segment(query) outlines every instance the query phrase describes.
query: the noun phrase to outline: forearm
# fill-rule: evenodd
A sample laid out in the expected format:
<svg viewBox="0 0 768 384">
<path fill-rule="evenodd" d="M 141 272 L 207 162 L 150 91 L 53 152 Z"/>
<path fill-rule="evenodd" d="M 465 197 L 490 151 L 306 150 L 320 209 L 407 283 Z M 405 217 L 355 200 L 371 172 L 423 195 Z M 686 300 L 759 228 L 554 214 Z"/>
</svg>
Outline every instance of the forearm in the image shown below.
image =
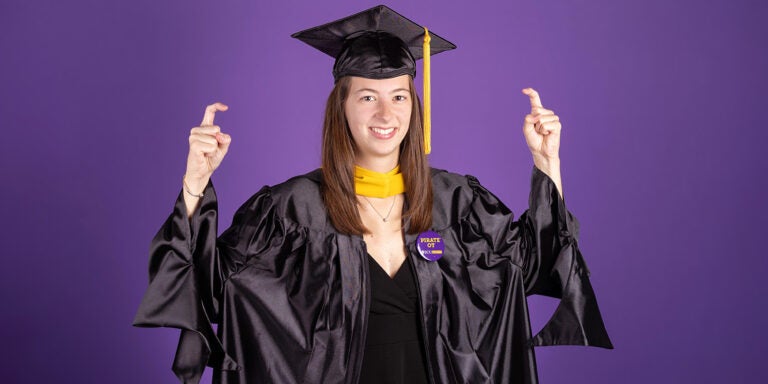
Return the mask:
<svg viewBox="0 0 768 384">
<path fill-rule="evenodd" d="M 533 156 L 534 163 L 537 168 L 549 176 L 556 186 L 559 194 L 562 199 L 563 196 L 563 192 L 561 175 L 560 168 L 560 158 L 546 158 L 542 156 Z"/>
<path fill-rule="evenodd" d="M 203 193 L 208 183 L 209 178 L 203 179 L 185 178 L 183 180 L 183 185 L 184 191 L 183 195 L 187 213 L 187 216 L 190 220 L 199 207 L 201 202 Z"/>
</svg>

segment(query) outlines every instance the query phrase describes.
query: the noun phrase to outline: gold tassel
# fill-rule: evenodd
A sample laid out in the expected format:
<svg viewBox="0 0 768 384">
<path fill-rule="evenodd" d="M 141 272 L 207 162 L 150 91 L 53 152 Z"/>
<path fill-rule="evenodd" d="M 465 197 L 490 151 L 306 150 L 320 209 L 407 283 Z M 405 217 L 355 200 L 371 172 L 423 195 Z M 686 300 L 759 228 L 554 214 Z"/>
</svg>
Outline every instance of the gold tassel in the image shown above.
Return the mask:
<svg viewBox="0 0 768 384">
<path fill-rule="evenodd" d="M 423 116 L 425 148 L 425 154 L 431 154 L 431 93 L 430 70 L 430 41 L 431 39 L 427 28 L 424 27 L 425 34 L 423 44 L 423 87 L 424 107 Z"/>
</svg>

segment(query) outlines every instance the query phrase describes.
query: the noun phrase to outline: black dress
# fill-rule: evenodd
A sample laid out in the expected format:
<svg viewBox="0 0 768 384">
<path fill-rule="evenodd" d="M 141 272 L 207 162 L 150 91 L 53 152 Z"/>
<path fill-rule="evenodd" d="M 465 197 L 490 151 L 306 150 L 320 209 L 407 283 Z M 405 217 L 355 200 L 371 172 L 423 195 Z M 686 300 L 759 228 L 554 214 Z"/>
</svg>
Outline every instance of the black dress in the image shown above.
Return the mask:
<svg viewBox="0 0 768 384">
<path fill-rule="evenodd" d="M 360 379 L 360 383 L 371 384 L 417 384 L 428 383 L 422 338 L 418 315 L 418 295 L 410 260 L 408 256 L 392 279 L 369 254 L 368 255 L 371 291 L 371 303 L 367 334 Z"/>
</svg>

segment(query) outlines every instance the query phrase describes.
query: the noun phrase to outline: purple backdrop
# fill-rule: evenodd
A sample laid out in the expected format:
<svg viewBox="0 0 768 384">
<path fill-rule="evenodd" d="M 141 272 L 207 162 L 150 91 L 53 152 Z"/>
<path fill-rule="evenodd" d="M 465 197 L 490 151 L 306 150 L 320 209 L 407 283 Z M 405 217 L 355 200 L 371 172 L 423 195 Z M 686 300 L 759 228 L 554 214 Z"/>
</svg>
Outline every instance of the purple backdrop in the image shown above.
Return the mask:
<svg viewBox="0 0 768 384">
<path fill-rule="evenodd" d="M 530 104 L 519 89 L 531 85 L 540 91 L 544 105 L 555 110 L 563 119 L 562 157 L 566 202 L 582 223 L 581 243 L 615 350 L 569 347 L 537 349 L 541 383 L 677 383 L 768 382 L 763 361 L 768 352 L 765 278 L 768 266 L 761 244 L 768 207 L 762 195 L 766 187 L 765 126 L 757 112 L 765 110 L 768 60 L 765 2 L 724 0 L 700 1 L 497 1 L 462 2 L 394 1 L 388 5 L 457 44 L 459 49 L 433 57 L 433 166 L 475 175 L 519 214 L 525 208 L 531 162 L 520 128 Z M 331 59 L 289 37 L 290 33 L 373 6 L 375 2 L 345 0 L 331 5 L 313 1 L 45 1 L 3 0 L 0 9 L 0 91 L 2 206 L 1 353 L 2 382 L 172 383 L 170 368 L 178 331 L 131 328 L 130 323 L 147 283 L 148 242 L 172 208 L 184 172 L 188 130 L 200 122 L 205 104 L 219 100 L 231 106 L 215 120 L 235 139 L 227 159 L 214 177 L 221 202 L 222 228 L 230 222 L 233 210 L 258 188 L 315 168 L 319 162 L 319 132 L 324 101 L 332 85 Z M 541 326 L 555 306 L 552 300 L 531 297 L 534 325 Z"/>
</svg>

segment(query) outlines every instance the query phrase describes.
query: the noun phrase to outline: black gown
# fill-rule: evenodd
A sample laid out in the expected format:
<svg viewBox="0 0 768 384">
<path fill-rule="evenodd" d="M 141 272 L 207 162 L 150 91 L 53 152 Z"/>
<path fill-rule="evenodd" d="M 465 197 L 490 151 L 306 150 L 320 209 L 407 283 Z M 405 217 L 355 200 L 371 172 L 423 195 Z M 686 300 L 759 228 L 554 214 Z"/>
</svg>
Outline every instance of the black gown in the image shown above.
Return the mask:
<svg viewBox="0 0 768 384">
<path fill-rule="evenodd" d="M 361 236 L 339 233 L 330 221 L 322 197 L 322 175 L 318 170 L 260 190 L 235 213 L 231 226 L 218 237 L 218 206 L 212 182 L 206 188 L 198 210 L 189 218 L 181 190 L 173 211 L 150 245 L 150 283 L 133 323 L 145 327 L 174 327 L 182 330 L 173 368 L 181 382 L 197 384 L 206 365 L 214 368 L 213 382 L 225 384 L 248 383 L 358 384 L 360 378 L 371 304 L 367 249 Z M 548 175 L 533 167 L 528 210 L 517 217 L 473 177 L 432 169 L 433 221 L 430 229 L 441 236 L 446 247 L 442 259 L 432 262 L 419 257 L 415 237 L 404 224 L 406 255 L 411 261 L 419 302 L 417 313 L 422 327 L 428 378 L 431 383 L 537 383 L 534 345 L 585 345 L 611 348 L 578 242 L 578 225 Z M 560 304 L 541 332 L 532 336 L 526 295 L 537 294 L 560 298 Z"/>
<path fill-rule="evenodd" d="M 371 302 L 366 342 L 361 371 L 360 382 L 368 384 L 424 384 L 428 383 L 424 353 L 424 347 L 418 316 L 418 294 L 410 261 L 407 257 L 392 279 L 369 254 Z"/>
</svg>

